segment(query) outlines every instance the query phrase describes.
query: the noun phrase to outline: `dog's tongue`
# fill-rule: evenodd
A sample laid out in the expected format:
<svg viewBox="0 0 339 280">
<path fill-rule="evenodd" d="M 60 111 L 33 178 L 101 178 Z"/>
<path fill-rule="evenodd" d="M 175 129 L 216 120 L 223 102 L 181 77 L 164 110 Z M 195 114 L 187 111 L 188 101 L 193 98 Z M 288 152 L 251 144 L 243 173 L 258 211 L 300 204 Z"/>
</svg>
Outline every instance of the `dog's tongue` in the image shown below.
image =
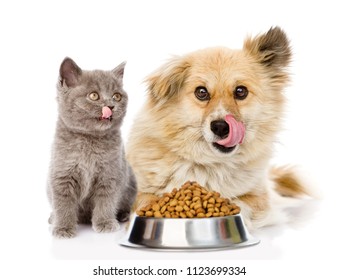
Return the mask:
<svg viewBox="0 0 339 280">
<path fill-rule="evenodd" d="M 102 109 L 102 114 L 101 118 L 104 119 L 108 119 L 112 116 L 112 112 L 110 108 L 106 106 L 105 105 Z"/>
<path fill-rule="evenodd" d="M 229 127 L 229 132 L 228 136 L 224 139 L 217 141 L 216 143 L 225 147 L 232 147 L 242 143 L 245 133 L 245 127 L 243 123 L 242 122 L 238 122 L 233 116 L 234 115 L 226 115 L 224 120 L 228 123 Z"/>
</svg>

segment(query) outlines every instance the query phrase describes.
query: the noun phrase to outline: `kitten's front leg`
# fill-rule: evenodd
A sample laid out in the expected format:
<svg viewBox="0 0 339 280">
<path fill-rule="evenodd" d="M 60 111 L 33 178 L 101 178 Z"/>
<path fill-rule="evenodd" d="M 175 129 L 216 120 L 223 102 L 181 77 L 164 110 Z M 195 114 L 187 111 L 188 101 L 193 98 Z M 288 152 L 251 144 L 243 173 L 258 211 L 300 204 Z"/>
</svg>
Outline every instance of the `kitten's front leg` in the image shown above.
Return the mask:
<svg viewBox="0 0 339 280">
<path fill-rule="evenodd" d="M 77 203 L 74 185 L 76 183 L 68 181 L 69 182 L 55 182 L 55 186 L 52 187 L 53 191 L 53 199 L 52 197 L 53 204 L 53 208 L 52 221 L 54 225 L 53 230 L 53 235 L 60 238 L 70 238 L 76 236 L 77 214 Z"/>
<path fill-rule="evenodd" d="M 117 202 L 117 198 L 112 191 L 112 187 L 99 186 L 101 187 L 97 187 L 96 192 L 93 198 L 93 202 L 94 206 L 92 214 L 92 225 L 93 229 L 97 232 L 110 232 L 118 230 L 120 226 L 116 218 L 116 214 L 117 210 L 116 208 Z"/>
</svg>

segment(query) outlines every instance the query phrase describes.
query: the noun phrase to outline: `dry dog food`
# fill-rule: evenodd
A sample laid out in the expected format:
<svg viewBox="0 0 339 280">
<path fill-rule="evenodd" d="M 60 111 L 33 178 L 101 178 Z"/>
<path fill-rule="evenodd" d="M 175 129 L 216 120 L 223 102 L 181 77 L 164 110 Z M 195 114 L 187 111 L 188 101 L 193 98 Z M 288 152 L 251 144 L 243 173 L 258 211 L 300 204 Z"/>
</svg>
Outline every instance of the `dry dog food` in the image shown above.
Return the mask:
<svg viewBox="0 0 339 280">
<path fill-rule="evenodd" d="M 209 191 L 195 182 L 186 182 L 179 190 L 175 188 L 171 193 L 166 193 L 156 202 L 140 209 L 136 213 L 140 216 L 163 218 L 194 218 L 217 217 L 230 215 L 234 215 L 240 213 L 240 208 L 235 203 L 231 203 L 229 199 L 220 197 L 220 193 L 212 191 Z"/>
</svg>

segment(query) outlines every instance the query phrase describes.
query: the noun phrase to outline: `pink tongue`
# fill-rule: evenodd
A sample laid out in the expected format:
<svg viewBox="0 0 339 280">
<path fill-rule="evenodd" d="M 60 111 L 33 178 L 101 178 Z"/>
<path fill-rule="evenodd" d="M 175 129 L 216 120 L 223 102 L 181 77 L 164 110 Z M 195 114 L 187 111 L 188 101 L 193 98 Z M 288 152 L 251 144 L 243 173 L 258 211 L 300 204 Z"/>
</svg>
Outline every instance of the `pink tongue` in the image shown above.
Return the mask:
<svg viewBox="0 0 339 280">
<path fill-rule="evenodd" d="M 245 127 L 243 123 L 242 122 L 238 122 L 232 115 L 226 115 L 224 120 L 228 123 L 229 127 L 229 133 L 227 137 L 227 138 L 217 141 L 216 143 L 223 146 L 228 147 L 232 147 L 242 143 L 244 137 L 245 131 Z"/>
<path fill-rule="evenodd" d="M 110 108 L 106 106 L 102 108 L 102 119 L 107 119 L 111 117 L 112 116 L 112 112 Z"/>
</svg>

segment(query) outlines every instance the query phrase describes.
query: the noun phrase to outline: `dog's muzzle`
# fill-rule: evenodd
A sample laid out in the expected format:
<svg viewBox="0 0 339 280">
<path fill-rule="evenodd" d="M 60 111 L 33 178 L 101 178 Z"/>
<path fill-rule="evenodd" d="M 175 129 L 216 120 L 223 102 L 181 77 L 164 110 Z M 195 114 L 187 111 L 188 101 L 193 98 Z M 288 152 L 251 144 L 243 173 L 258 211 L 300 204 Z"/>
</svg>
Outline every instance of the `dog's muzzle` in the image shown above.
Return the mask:
<svg viewBox="0 0 339 280">
<path fill-rule="evenodd" d="M 233 115 L 229 114 L 225 116 L 225 120 L 215 120 L 210 123 L 210 129 L 220 140 L 213 143 L 213 146 L 217 148 L 220 151 L 226 153 L 233 151 L 237 145 L 242 143 L 245 133 L 245 128 L 244 124 L 240 121 L 236 120 Z"/>
<path fill-rule="evenodd" d="M 215 120 L 217 121 L 212 121 L 210 124 L 210 128 L 213 133 L 223 139 L 227 137 L 229 133 L 229 127 L 228 123 L 227 123 L 223 120 Z"/>
<path fill-rule="evenodd" d="M 229 125 L 223 120 L 215 120 L 210 123 L 210 128 L 211 130 L 214 134 L 222 139 L 226 138 L 228 136 L 229 132 Z M 226 147 L 215 142 L 214 141 L 213 146 L 221 152 L 226 153 L 228 153 L 234 150 L 235 146 L 233 147 Z"/>
</svg>

